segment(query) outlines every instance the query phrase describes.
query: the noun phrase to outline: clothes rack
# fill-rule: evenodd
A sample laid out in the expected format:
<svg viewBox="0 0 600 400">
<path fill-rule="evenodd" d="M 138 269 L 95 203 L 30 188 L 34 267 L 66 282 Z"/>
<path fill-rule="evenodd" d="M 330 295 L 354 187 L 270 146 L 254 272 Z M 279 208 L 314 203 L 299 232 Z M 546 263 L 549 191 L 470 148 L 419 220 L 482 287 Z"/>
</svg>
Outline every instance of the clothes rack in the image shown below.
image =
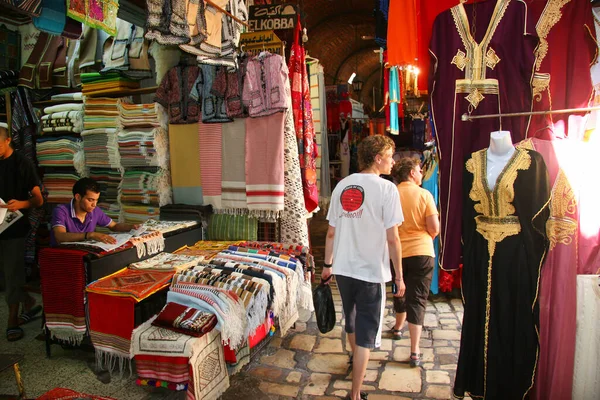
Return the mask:
<svg viewBox="0 0 600 400">
<path fill-rule="evenodd" d="M 473 120 L 490 118 L 505 117 L 530 116 L 536 115 L 559 114 L 568 114 L 586 112 L 600 110 L 600 106 L 596 106 L 592 107 L 577 108 L 556 110 L 541 111 L 525 112 L 503 113 L 498 114 L 478 115 L 472 116 L 465 113 L 461 117 L 461 121 L 473 121 Z"/>
<path fill-rule="evenodd" d="M 235 21 L 247 27 L 248 28 L 250 28 L 250 25 L 246 22 L 242 20 L 241 20 L 232 14 L 216 4 L 213 1 L 209 0 L 205 0 L 205 3 L 213 7 L 219 11 L 223 13 L 234 20 Z"/>
</svg>

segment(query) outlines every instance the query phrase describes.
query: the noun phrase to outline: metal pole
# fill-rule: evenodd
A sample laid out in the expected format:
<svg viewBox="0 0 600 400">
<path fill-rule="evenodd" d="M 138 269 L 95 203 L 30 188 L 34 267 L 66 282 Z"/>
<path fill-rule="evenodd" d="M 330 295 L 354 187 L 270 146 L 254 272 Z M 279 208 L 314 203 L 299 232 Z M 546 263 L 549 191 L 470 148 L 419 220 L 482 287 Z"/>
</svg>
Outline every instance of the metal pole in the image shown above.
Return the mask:
<svg viewBox="0 0 600 400">
<path fill-rule="evenodd" d="M 472 116 L 465 113 L 461 117 L 461 121 L 471 121 L 479 119 L 506 117 L 529 116 L 537 115 L 558 114 L 565 114 L 587 112 L 591 111 L 600 110 L 600 106 L 596 106 L 592 107 L 578 108 L 569 109 L 555 110 L 545 111 L 523 112 L 508 113 L 500 114 L 478 115 Z"/>
</svg>

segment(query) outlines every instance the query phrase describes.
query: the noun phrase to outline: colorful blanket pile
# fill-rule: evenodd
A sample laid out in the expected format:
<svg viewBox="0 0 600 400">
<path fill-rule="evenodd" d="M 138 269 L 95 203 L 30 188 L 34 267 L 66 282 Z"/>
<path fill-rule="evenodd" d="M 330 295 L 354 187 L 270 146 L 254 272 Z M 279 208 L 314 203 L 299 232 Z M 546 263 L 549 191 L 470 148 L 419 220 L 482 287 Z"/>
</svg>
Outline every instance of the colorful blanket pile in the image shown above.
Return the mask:
<svg viewBox="0 0 600 400">
<path fill-rule="evenodd" d="M 100 197 L 97 205 L 110 217 L 115 221 L 119 219 L 120 213 L 120 207 L 118 203 L 119 187 L 121 183 L 121 171 L 109 168 L 90 168 L 89 177 L 93 179 L 98 183 L 100 190 Z M 85 145 L 85 137 L 84 139 L 84 147 Z"/>
<path fill-rule="evenodd" d="M 202 260 L 202 257 L 190 256 L 163 252 L 143 261 L 136 262 L 129 265 L 129 269 L 166 271 L 179 271 L 187 269 L 195 265 Z"/>
<path fill-rule="evenodd" d="M 46 168 L 44 172 L 43 183 L 48 193 L 48 203 L 52 203 L 56 204 L 67 203 L 73 198 L 72 190 L 73 186 L 80 178 L 74 168 Z"/>
<path fill-rule="evenodd" d="M 80 344 L 87 330 L 85 316 L 85 303 L 84 299 L 86 279 L 85 266 L 82 258 L 88 253 L 83 251 L 55 248 L 45 248 L 40 251 L 39 258 L 42 295 L 46 320 L 45 326 L 50 332 L 51 337 L 72 344 Z"/>
<path fill-rule="evenodd" d="M 212 313 L 201 311 L 191 307 L 187 307 L 176 303 L 167 303 L 163 309 L 152 323 L 155 326 L 164 328 L 190 336 L 199 337 L 211 331 L 216 326 L 218 321 L 216 316 Z"/>
<path fill-rule="evenodd" d="M 77 104 L 66 104 L 63 106 L 78 106 L 77 108 L 73 107 L 65 107 L 63 112 L 59 107 L 56 111 L 47 112 L 46 110 L 51 110 L 58 106 L 49 107 L 45 109 L 45 115 L 42 116 L 42 134 L 50 134 L 56 132 L 65 132 L 80 133 L 83 128 L 83 103 Z"/>
<path fill-rule="evenodd" d="M 142 170 L 136 169 L 130 170 L 128 169 L 124 172 L 120 191 L 121 195 L 121 202 L 128 204 L 145 204 L 157 207 L 172 203 L 172 194 L 170 184 L 170 175 L 167 169 L 149 168 Z"/>
<path fill-rule="evenodd" d="M 84 159 L 83 146 L 82 142 L 79 138 L 67 136 L 60 136 L 58 137 L 41 137 L 37 139 L 36 152 L 38 163 L 40 167 L 74 167 L 82 175 L 85 167 Z"/>
<path fill-rule="evenodd" d="M 158 219 L 160 215 L 160 208 L 147 205 L 129 204 L 126 203 L 121 205 L 121 211 L 120 215 L 125 222 L 128 223 L 139 224 L 143 223 L 149 219 Z"/>
<path fill-rule="evenodd" d="M 86 164 L 89 167 L 107 168 L 118 169 L 121 167 L 120 155 L 118 151 L 117 132 L 115 128 L 105 127 L 100 128 L 86 129 L 81 135 L 83 142 Z M 88 118 L 94 118 L 92 113 Z"/>
</svg>

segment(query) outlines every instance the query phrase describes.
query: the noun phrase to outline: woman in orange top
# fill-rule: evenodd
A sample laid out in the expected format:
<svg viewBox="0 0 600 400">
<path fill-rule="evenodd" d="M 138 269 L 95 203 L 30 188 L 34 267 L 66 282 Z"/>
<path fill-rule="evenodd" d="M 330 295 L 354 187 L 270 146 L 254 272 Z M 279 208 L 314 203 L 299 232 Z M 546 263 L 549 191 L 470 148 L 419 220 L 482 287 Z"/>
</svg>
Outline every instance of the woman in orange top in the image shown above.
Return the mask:
<svg viewBox="0 0 600 400">
<path fill-rule="evenodd" d="M 394 297 L 394 307 L 396 314 L 396 323 L 393 329 L 393 338 L 397 340 L 402 339 L 402 332 L 401 328 L 407 319 L 411 341 L 411 350 L 410 365 L 414 367 L 421 366 L 421 356 L 419 344 L 429 290 L 432 278 L 435 257 L 433 239 L 439 234 L 439 225 L 438 212 L 432 195 L 426 190 L 421 188 L 422 180 L 422 173 L 419 159 L 413 158 L 403 158 L 395 167 L 395 178 L 401 183 L 397 186 L 405 221 L 399 228 L 399 233 L 402 246 L 402 263 L 403 273 L 406 290 L 404 297 Z"/>
</svg>

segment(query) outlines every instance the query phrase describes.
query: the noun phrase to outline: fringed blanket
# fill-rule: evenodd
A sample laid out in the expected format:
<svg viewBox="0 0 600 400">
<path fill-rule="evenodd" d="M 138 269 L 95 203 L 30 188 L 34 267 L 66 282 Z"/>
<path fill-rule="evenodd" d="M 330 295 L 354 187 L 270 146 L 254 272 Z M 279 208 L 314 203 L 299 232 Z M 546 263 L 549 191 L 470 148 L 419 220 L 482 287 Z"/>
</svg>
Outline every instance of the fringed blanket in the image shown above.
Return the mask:
<svg viewBox="0 0 600 400">
<path fill-rule="evenodd" d="M 88 292 L 88 307 L 90 326 L 90 335 L 95 350 L 96 364 L 99 369 L 108 369 L 111 373 L 117 368 L 122 376 L 124 369 L 131 370 L 130 351 L 132 332 L 135 326 L 134 321 L 134 314 L 135 299 L 128 297 L 107 295 Z"/>
<path fill-rule="evenodd" d="M 164 236 L 161 232 L 155 231 L 143 235 L 143 236 L 131 238 L 131 243 L 136 247 L 137 251 L 138 258 L 143 258 L 146 254 L 151 255 L 156 254 L 164 250 L 165 244 Z"/>
<path fill-rule="evenodd" d="M 218 321 L 214 314 L 198 310 L 194 308 L 185 306 L 175 303 L 167 303 L 152 324 L 156 326 L 168 329 L 180 333 L 195 337 L 199 337 L 212 330 L 216 325 Z"/>
<path fill-rule="evenodd" d="M 246 192 L 248 208 L 252 215 L 269 219 L 276 219 L 284 208 L 284 133 L 284 113 L 277 113 L 270 116 L 246 119 L 245 158 Z"/>
<path fill-rule="evenodd" d="M 200 168 L 203 186 L 203 192 L 204 204 L 210 204 L 216 209 L 221 209 L 221 169 L 222 133 L 221 124 L 215 123 L 207 124 L 200 122 L 198 134 Z"/>
<path fill-rule="evenodd" d="M 221 205 L 225 212 L 230 212 L 229 210 L 236 212 L 247 212 L 248 207 L 246 196 L 245 167 L 243 163 L 239 162 L 245 158 L 245 149 L 246 119 L 236 119 L 233 123 L 223 124 L 222 129 L 222 162 Z"/>
<path fill-rule="evenodd" d="M 55 248 L 47 248 L 40 251 L 39 258 L 42 296 L 44 305 L 46 321 L 46 327 L 50 332 L 51 337 L 73 344 L 79 345 L 83 339 L 87 330 L 85 316 L 85 308 L 84 299 L 86 279 L 85 268 L 83 258 L 87 253 L 83 251 Z"/>
</svg>

